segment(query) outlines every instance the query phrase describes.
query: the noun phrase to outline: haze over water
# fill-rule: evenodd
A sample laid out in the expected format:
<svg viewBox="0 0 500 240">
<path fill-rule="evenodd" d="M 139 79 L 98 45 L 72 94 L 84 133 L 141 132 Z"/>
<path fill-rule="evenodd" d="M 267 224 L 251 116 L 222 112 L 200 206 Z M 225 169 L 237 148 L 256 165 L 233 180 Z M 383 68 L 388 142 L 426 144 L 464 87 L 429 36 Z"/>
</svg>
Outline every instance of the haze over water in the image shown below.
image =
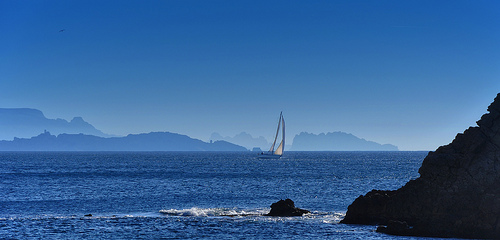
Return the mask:
<svg viewBox="0 0 500 240">
<path fill-rule="evenodd" d="M 113 2 L 91 1 L 0 1 L 0 90 L 0 108 L 39 108 L 51 119 L 61 118 L 69 120 L 79 115 L 105 133 L 116 135 L 162 131 L 179 133 L 207 141 L 213 132 L 232 137 L 244 131 L 255 137 L 263 136 L 271 141 L 279 112 L 283 111 L 287 120 L 288 143 L 299 132 L 323 133 L 340 131 L 377 142 L 394 144 L 402 150 L 432 150 L 451 141 L 456 134 L 473 125 L 500 89 L 499 73 L 500 39 L 500 2 L 482 0 L 445 2 L 427 1 L 236 1 L 127 1 Z"/>
</svg>

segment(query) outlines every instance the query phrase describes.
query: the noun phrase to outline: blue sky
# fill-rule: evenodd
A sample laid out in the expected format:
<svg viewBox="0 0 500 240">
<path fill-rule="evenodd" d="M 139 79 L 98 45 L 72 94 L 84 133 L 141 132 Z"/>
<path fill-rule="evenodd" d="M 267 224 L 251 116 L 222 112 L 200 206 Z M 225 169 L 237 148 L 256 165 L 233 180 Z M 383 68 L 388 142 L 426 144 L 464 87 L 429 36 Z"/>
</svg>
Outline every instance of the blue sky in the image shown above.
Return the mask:
<svg viewBox="0 0 500 240">
<path fill-rule="evenodd" d="M 294 135 L 304 131 L 314 133 L 342 131 L 373 141 L 397 145 L 402 150 L 432 150 L 451 141 L 456 134 L 475 124 L 500 90 L 500 1 L 208 1 L 0 1 L 0 108 L 30 107 L 42 110 L 48 118 L 69 119 L 79 115 L 103 132 L 119 135 L 156 131 L 171 131 L 207 141 L 213 131 L 225 136 L 233 136 L 244 131 L 256 137 L 272 138 L 280 111 L 283 111 L 287 125 L 287 142 L 291 143 Z"/>
</svg>

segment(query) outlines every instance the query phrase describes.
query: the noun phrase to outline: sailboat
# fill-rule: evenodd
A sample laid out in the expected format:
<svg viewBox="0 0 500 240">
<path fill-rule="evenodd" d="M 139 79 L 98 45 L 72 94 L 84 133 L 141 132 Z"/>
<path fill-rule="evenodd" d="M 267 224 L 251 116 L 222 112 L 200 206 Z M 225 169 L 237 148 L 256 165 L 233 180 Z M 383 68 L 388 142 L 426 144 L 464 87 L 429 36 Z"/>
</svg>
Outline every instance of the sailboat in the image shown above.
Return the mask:
<svg viewBox="0 0 500 240">
<path fill-rule="evenodd" d="M 282 112 L 281 111 L 280 116 L 278 123 L 278 127 L 277 129 L 275 138 L 273 143 L 270 149 L 266 152 L 262 152 L 262 153 L 258 155 L 258 158 L 265 159 L 278 159 L 283 155 L 285 142 L 285 123 Z M 279 135 L 280 129 L 281 127 L 282 137 L 281 142 L 276 149 L 276 151 L 274 148 Z"/>
</svg>

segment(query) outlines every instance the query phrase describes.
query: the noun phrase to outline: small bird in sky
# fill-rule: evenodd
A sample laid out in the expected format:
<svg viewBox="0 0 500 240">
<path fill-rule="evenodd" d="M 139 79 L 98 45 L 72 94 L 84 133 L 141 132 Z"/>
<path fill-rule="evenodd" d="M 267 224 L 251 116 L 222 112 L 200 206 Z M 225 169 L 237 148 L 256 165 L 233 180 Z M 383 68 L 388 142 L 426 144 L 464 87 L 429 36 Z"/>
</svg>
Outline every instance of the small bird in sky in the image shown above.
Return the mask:
<svg viewBox="0 0 500 240">
<path fill-rule="evenodd" d="M 65 30 L 66 29 L 63 29 L 59 30 L 59 32 L 64 32 Z"/>
</svg>

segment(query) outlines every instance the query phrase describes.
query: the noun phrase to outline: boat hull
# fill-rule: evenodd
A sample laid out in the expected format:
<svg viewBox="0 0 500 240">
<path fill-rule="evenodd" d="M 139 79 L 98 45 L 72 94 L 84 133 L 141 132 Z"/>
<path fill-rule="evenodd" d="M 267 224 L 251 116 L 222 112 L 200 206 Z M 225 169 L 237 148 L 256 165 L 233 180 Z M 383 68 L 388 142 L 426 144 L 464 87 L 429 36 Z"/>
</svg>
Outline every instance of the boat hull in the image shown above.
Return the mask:
<svg viewBox="0 0 500 240">
<path fill-rule="evenodd" d="M 270 154 L 262 153 L 258 155 L 257 158 L 262 159 L 277 159 L 281 158 L 282 155 L 272 154 Z"/>
</svg>

